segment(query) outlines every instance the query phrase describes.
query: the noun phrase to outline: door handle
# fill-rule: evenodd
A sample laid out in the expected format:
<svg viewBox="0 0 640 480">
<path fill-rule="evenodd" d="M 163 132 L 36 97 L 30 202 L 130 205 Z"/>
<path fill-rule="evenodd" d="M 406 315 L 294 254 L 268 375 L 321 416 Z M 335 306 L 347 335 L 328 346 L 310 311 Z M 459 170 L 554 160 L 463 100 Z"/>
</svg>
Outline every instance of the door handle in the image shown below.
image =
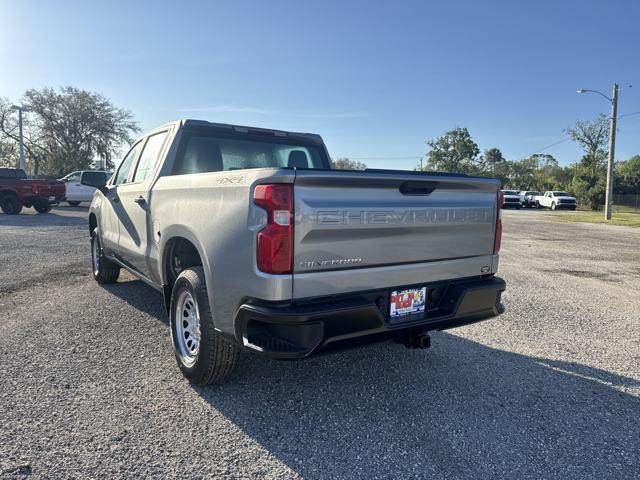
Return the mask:
<svg viewBox="0 0 640 480">
<path fill-rule="evenodd" d="M 142 205 L 146 204 L 146 201 L 144 197 L 140 196 L 136 198 L 135 197 L 134 202 L 140 205 Z"/>
</svg>

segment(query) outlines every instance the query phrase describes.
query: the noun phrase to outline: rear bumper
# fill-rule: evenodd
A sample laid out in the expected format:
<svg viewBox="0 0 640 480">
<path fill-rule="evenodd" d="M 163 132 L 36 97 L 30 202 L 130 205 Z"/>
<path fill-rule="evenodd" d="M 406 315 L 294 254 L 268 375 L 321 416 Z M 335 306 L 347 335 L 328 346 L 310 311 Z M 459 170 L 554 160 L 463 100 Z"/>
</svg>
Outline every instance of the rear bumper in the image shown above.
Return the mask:
<svg viewBox="0 0 640 480">
<path fill-rule="evenodd" d="M 64 195 L 55 195 L 47 196 L 35 195 L 31 195 L 22 199 L 22 203 L 29 206 L 36 205 L 54 205 L 59 203 L 59 202 L 63 201 Z"/>
<path fill-rule="evenodd" d="M 235 331 L 236 341 L 247 349 L 266 356 L 292 359 L 305 357 L 317 352 L 354 344 L 403 337 L 410 333 L 447 329 L 476 322 L 494 317 L 504 312 L 504 307 L 501 303 L 501 294 L 506 288 L 505 280 L 495 277 L 489 277 L 427 284 L 428 292 L 427 312 L 393 321 L 389 317 L 388 299 L 392 289 L 380 290 L 328 297 L 295 303 L 279 303 L 254 301 L 245 303 L 238 309 L 235 319 Z"/>
</svg>

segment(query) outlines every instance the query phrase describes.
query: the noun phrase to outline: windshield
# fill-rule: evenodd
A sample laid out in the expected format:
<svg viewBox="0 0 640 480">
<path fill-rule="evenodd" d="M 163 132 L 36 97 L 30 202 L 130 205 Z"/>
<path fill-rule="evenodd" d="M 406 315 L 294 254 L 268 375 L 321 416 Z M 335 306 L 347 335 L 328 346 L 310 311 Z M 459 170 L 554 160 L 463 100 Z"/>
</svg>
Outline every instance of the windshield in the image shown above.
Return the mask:
<svg viewBox="0 0 640 480">
<path fill-rule="evenodd" d="M 562 191 L 557 191 L 553 192 L 553 195 L 558 197 L 565 196 L 571 196 L 567 193 Z"/>
<path fill-rule="evenodd" d="M 530 192 L 526 192 L 525 195 L 540 195 L 540 192 L 534 191 L 528 191 Z"/>
<path fill-rule="evenodd" d="M 519 193 L 515 191 L 505 190 L 503 190 L 503 194 L 506 195 L 519 195 Z"/>
<path fill-rule="evenodd" d="M 173 174 L 185 174 L 258 168 L 288 167 L 320 169 L 328 168 L 328 160 L 321 145 L 306 142 L 291 138 L 251 135 L 225 135 L 208 129 L 186 130 L 182 139 L 173 170 Z"/>
</svg>

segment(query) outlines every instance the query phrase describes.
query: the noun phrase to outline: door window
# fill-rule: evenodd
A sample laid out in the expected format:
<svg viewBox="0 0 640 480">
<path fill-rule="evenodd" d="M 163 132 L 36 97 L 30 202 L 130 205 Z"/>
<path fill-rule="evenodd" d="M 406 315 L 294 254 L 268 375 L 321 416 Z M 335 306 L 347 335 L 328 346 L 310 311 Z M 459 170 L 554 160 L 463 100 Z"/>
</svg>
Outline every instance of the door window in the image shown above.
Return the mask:
<svg viewBox="0 0 640 480">
<path fill-rule="evenodd" d="M 152 173 L 167 134 L 167 131 L 150 136 L 147 140 L 137 165 L 133 180 L 133 182 L 144 182 Z"/>
<path fill-rule="evenodd" d="M 71 183 L 80 183 L 80 179 L 81 173 L 79 172 L 75 172 L 67 176 L 67 181 Z"/>
<path fill-rule="evenodd" d="M 131 149 L 125 158 L 122 162 L 116 174 L 114 181 L 114 185 L 119 185 L 125 183 L 127 181 L 131 167 L 140 150 L 142 144 L 143 143 L 139 142 Z"/>
</svg>

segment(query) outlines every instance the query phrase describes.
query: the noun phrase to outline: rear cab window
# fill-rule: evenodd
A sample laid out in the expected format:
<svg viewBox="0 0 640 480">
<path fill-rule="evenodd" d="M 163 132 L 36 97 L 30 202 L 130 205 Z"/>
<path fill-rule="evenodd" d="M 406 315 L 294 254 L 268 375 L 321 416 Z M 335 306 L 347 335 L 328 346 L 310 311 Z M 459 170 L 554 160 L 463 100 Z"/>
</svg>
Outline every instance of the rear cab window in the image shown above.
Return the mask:
<svg viewBox="0 0 640 480">
<path fill-rule="evenodd" d="M 299 138 L 245 134 L 231 134 L 208 128 L 184 129 L 172 171 L 173 175 L 261 168 L 296 168 L 329 169 L 329 164 L 323 144 Z"/>
</svg>

